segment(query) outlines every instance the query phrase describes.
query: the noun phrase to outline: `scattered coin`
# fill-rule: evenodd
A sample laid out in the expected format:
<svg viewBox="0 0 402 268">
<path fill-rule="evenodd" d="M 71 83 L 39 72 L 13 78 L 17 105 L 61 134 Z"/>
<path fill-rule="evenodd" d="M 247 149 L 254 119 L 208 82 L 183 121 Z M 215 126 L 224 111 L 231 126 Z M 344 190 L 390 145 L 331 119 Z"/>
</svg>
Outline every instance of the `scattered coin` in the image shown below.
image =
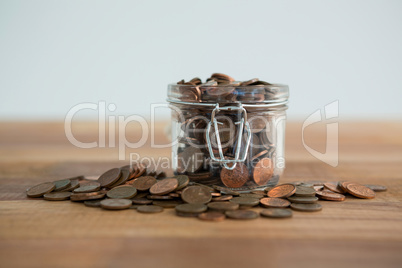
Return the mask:
<svg viewBox="0 0 402 268">
<path fill-rule="evenodd" d="M 175 209 L 177 212 L 186 213 L 201 213 L 206 211 L 208 207 L 206 205 L 202 204 L 192 204 L 186 203 L 188 204 L 182 204 L 175 207 Z"/>
<path fill-rule="evenodd" d="M 101 203 L 100 205 L 101 200 L 99 199 L 97 200 L 88 200 L 84 201 L 84 205 L 90 207 L 101 207 Z"/>
<path fill-rule="evenodd" d="M 345 196 L 341 194 L 333 192 L 326 190 L 328 191 L 323 190 L 325 191 L 318 191 L 316 192 L 317 196 L 321 199 L 332 201 L 343 201 L 345 200 Z"/>
<path fill-rule="evenodd" d="M 352 184 L 354 182 L 344 181 L 340 181 L 342 182 L 338 182 L 339 187 L 346 193 L 347 191 L 348 193 L 347 186 L 348 184 Z"/>
<path fill-rule="evenodd" d="M 109 186 L 108 187 L 108 188 L 112 188 L 125 184 L 129 179 L 131 175 L 129 170 L 125 169 L 121 169 L 121 174 L 118 180 L 113 184 Z"/>
<path fill-rule="evenodd" d="M 260 215 L 265 217 L 274 218 L 287 218 L 292 217 L 293 214 L 291 210 L 289 209 L 273 208 L 269 208 L 271 209 L 265 209 L 260 212 Z"/>
<path fill-rule="evenodd" d="M 127 199 L 105 199 L 100 202 L 102 208 L 110 210 L 118 210 L 127 209 L 131 207 L 132 203 L 132 201 Z"/>
<path fill-rule="evenodd" d="M 336 193 L 343 194 L 346 192 L 337 184 L 331 183 L 324 183 L 324 187 L 329 190 Z"/>
<path fill-rule="evenodd" d="M 138 207 L 137 206 L 137 211 L 143 213 L 158 213 L 163 211 L 164 209 L 163 207 L 155 205 L 143 205 Z"/>
<path fill-rule="evenodd" d="M 100 183 L 101 187 L 107 187 L 115 183 L 119 179 L 121 175 L 121 171 L 120 168 L 114 168 L 109 170 L 104 173 L 98 178 L 98 182 Z"/>
<path fill-rule="evenodd" d="M 185 175 L 179 175 L 175 177 L 178 181 L 178 188 L 177 186 L 176 190 L 180 190 L 184 188 L 188 185 L 189 181 L 189 177 Z"/>
<path fill-rule="evenodd" d="M 259 217 L 258 213 L 254 211 L 250 210 L 234 210 L 230 211 L 226 211 L 225 214 L 228 217 L 232 219 L 237 219 L 244 220 L 255 219 Z"/>
<path fill-rule="evenodd" d="M 132 202 L 133 204 L 142 205 L 146 205 L 154 203 L 152 202 L 154 201 L 144 198 L 134 198 L 133 200 L 132 198 Z"/>
<path fill-rule="evenodd" d="M 263 198 L 260 200 L 260 204 L 264 207 L 279 208 L 284 208 L 289 207 L 291 203 L 287 200 L 280 198 L 269 197 L 267 198 Z"/>
<path fill-rule="evenodd" d="M 375 192 L 369 188 L 365 186 L 359 184 L 353 183 L 347 185 L 347 191 L 351 194 L 357 197 L 366 199 L 370 199 L 375 198 Z"/>
<path fill-rule="evenodd" d="M 52 182 L 47 182 L 36 185 L 28 189 L 26 193 L 28 197 L 40 197 L 47 193 L 51 192 L 52 191 L 56 188 L 55 184 Z"/>
<path fill-rule="evenodd" d="M 283 198 L 288 197 L 292 195 L 296 192 L 296 188 L 294 185 L 290 184 L 283 184 L 278 186 L 277 186 L 272 189 L 267 193 L 268 197 L 274 197 Z"/>
<path fill-rule="evenodd" d="M 228 201 L 232 199 L 234 197 L 231 195 L 222 195 L 218 197 L 213 197 L 212 200 L 214 202 Z"/>
<path fill-rule="evenodd" d="M 54 183 L 56 187 L 55 188 L 53 191 L 58 192 L 56 191 L 61 191 L 70 187 L 71 185 L 71 181 L 68 179 L 65 179 L 56 181 L 52 182 Z"/>
<path fill-rule="evenodd" d="M 43 196 L 45 200 L 53 201 L 57 201 L 68 200 L 70 198 L 71 192 L 49 192 L 51 193 L 47 193 Z"/>
<path fill-rule="evenodd" d="M 296 186 L 296 189 L 295 196 L 304 196 L 302 197 L 309 196 L 315 196 L 316 192 L 313 186 L 309 187 L 299 185 L 301 186 Z"/>
<path fill-rule="evenodd" d="M 254 182 L 259 186 L 266 185 L 271 178 L 272 178 L 274 171 L 273 164 L 270 158 L 262 158 L 257 164 L 254 168 L 253 175 Z"/>
<path fill-rule="evenodd" d="M 178 205 L 183 204 L 183 202 L 178 200 L 168 200 L 164 201 L 160 200 L 155 200 L 151 203 L 154 205 L 159 206 L 165 208 L 174 208 Z"/>
<path fill-rule="evenodd" d="M 378 192 L 387 191 L 387 187 L 382 185 L 365 184 L 364 184 L 364 186 L 365 186 L 376 192 Z"/>
<path fill-rule="evenodd" d="M 250 207 L 258 205 L 260 201 L 258 201 L 260 200 L 255 198 L 249 197 L 233 197 L 229 202 L 235 203 L 240 205 L 241 206 L 248 206 Z"/>
<path fill-rule="evenodd" d="M 73 201 L 83 201 L 87 200 L 102 199 L 105 195 L 105 193 L 103 192 L 92 192 L 90 193 L 74 193 L 70 195 L 70 200 Z"/>
<path fill-rule="evenodd" d="M 317 203 L 318 199 L 317 197 L 309 196 L 304 197 L 302 196 L 291 196 L 287 198 L 290 202 L 294 203 L 307 204 Z"/>
<path fill-rule="evenodd" d="M 249 172 L 246 165 L 242 163 L 237 163 L 235 168 L 232 170 L 227 169 L 223 167 L 221 172 L 220 175 L 221 180 L 224 185 L 230 188 L 238 188 L 242 186 L 248 181 L 249 177 Z"/>
<path fill-rule="evenodd" d="M 247 197 L 259 199 L 264 198 L 264 195 L 260 193 L 256 194 L 258 193 L 240 193 L 240 197 Z"/>
<path fill-rule="evenodd" d="M 198 203 L 204 204 L 210 202 L 212 197 L 210 192 L 204 188 L 197 186 L 189 186 L 182 191 L 181 197 L 183 201 L 193 204 Z"/>
<path fill-rule="evenodd" d="M 217 222 L 225 220 L 226 217 L 225 214 L 218 212 L 212 211 L 210 212 L 205 212 L 198 215 L 198 218 L 205 221 L 212 221 Z"/>
<path fill-rule="evenodd" d="M 174 199 L 174 198 L 168 195 L 147 195 L 147 198 L 151 200 L 170 200 Z"/>
<path fill-rule="evenodd" d="M 75 193 L 85 193 L 96 192 L 100 190 L 100 185 L 99 183 L 93 184 L 92 182 L 92 184 L 80 186 L 80 187 L 72 191 Z"/>
<path fill-rule="evenodd" d="M 134 180 L 132 186 L 136 188 L 137 190 L 142 191 L 146 191 L 150 189 L 153 185 L 157 183 L 157 181 L 154 177 L 150 176 L 141 176 L 143 177 L 139 177 Z"/>
<path fill-rule="evenodd" d="M 118 186 L 108 191 L 106 195 L 110 198 L 123 199 L 129 199 L 133 198 L 136 194 L 137 193 L 137 189 L 131 186 L 121 185 L 123 186 Z"/>
<path fill-rule="evenodd" d="M 313 204 L 308 204 L 292 203 L 291 206 L 292 209 L 294 210 L 306 212 L 313 212 L 322 210 L 322 206 L 321 205 L 317 203 Z"/>
<path fill-rule="evenodd" d="M 209 209 L 217 211 L 222 211 L 222 212 L 230 210 L 236 210 L 239 208 L 239 204 L 231 202 L 210 202 L 212 203 L 208 203 L 207 205 Z"/>
<path fill-rule="evenodd" d="M 168 178 L 160 181 L 153 185 L 149 190 L 152 195 L 162 195 L 167 194 L 173 191 L 177 188 L 178 184 L 178 180 L 175 178 Z"/>
<path fill-rule="evenodd" d="M 67 188 L 62 191 L 72 191 L 77 188 L 80 187 L 79 178 L 85 178 L 82 176 L 77 176 L 79 177 L 71 178 L 69 179 L 71 183 L 70 187 Z"/>
</svg>

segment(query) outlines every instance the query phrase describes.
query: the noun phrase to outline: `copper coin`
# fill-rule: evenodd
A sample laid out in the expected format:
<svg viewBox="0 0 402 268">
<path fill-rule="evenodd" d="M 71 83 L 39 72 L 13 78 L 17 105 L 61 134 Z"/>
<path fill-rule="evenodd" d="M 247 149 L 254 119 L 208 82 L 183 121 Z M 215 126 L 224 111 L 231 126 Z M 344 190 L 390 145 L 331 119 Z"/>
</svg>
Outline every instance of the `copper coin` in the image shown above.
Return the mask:
<svg viewBox="0 0 402 268">
<path fill-rule="evenodd" d="M 348 184 L 347 187 L 348 192 L 353 195 L 357 197 L 367 199 L 371 199 L 375 198 L 375 194 L 376 195 L 374 191 L 367 187 L 356 183 L 352 183 L 354 184 Z"/>
<path fill-rule="evenodd" d="M 264 156 L 270 152 L 268 150 L 264 150 L 254 155 L 251 159 L 253 162 L 256 158 L 257 159 L 262 156 Z"/>
<path fill-rule="evenodd" d="M 218 197 L 213 197 L 212 200 L 213 202 L 217 202 L 228 201 L 232 199 L 234 197 L 231 195 L 222 195 Z"/>
<path fill-rule="evenodd" d="M 302 196 L 291 196 L 287 198 L 290 202 L 295 203 L 308 204 L 317 203 L 318 199 L 318 198 L 314 196 L 315 197 L 309 196 L 304 197 Z"/>
<path fill-rule="evenodd" d="M 73 191 L 73 193 L 85 193 L 96 192 L 100 190 L 100 185 L 101 184 L 92 182 L 92 183 L 87 185 L 83 185 Z"/>
<path fill-rule="evenodd" d="M 212 203 L 208 203 L 207 205 L 209 209 L 218 211 L 222 211 L 222 212 L 230 210 L 236 210 L 239 208 L 239 204 L 230 202 L 210 202 Z"/>
<path fill-rule="evenodd" d="M 98 199 L 99 200 L 90 200 L 84 201 L 84 205 L 90 207 L 101 207 L 100 202 L 102 201 Z"/>
<path fill-rule="evenodd" d="M 212 197 L 210 191 L 202 187 L 198 186 L 189 186 L 183 190 L 181 196 L 182 200 L 186 202 L 187 203 L 193 204 L 197 203 L 204 204 L 210 202 Z"/>
<path fill-rule="evenodd" d="M 292 203 L 291 206 L 292 209 L 294 210 L 306 212 L 313 212 L 322 210 L 322 206 L 319 204 L 318 203 L 314 204 L 308 204 Z"/>
<path fill-rule="evenodd" d="M 316 192 L 317 196 L 321 199 L 332 201 L 343 201 L 345 200 L 345 196 L 341 194 L 330 191 L 326 190 L 328 191 L 323 190 L 325 191 L 318 191 Z"/>
<path fill-rule="evenodd" d="M 198 203 L 196 204 L 182 204 L 175 207 L 175 209 L 177 212 L 188 213 L 201 213 L 206 211 L 208 207 L 207 206 L 203 204 Z"/>
<path fill-rule="evenodd" d="M 109 186 L 108 187 L 108 188 L 112 188 L 122 185 L 128 181 L 130 177 L 130 171 L 126 169 L 121 169 L 121 174 L 118 180 L 113 184 Z"/>
<path fill-rule="evenodd" d="M 177 192 L 171 192 L 173 193 L 169 193 L 169 197 L 170 196 L 174 198 L 180 198 L 181 194 Z"/>
<path fill-rule="evenodd" d="M 126 209 L 130 208 L 132 204 L 131 200 L 125 199 L 105 199 L 100 202 L 102 208 L 110 210 L 119 210 Z"/>
<path fill-rule="evenodd" d="M 265 209 L 260 212 L 260 215 L 265 217 L 274 218 L 287 218 L 292 217 L 293 214 L 291 210 L 287 209 L 273 208 L 269 209 Z"/>
<path fill-rule="evenodd" d="M 185 175 L 179 175 L 174 177 L 178 180 L 178 186 L 176 190 L 180 190 L 184 188 L 188 185 L 189 181 L 189 177 Z"/>
<path fill-rule="evenodd" d="M 129 199 L 133 198 L 136 194 L 137 193 L 137 189 L 131 186 L 122 185 L 114 188 L 108 191 L 106 195 L 110 198 L 123 199 Z"/>
<path fill-rule="evenodd" d="M 168 195 L 147 195 L 147 198 L 151 200 L 173 200 L 174 198 Z"/>
<path fill-rule="evenodd" d="M 144 198 L 134 198 L 133 200 L 132 198 L 132 202 L 133 204 L 142 205 L 146 205 L 154 203 L 152 202 L 154 201 Z"/>
<path fill-rule="evenodd" d="M 239 192 L 235 191 L 232 190 L 227 188 L 215 185 L 212 185 L 213 189 L 214 189 L 221 192 L 221 194 L 225 194 L 235 196 L 239 196 L 240 194 Z"/>
<path fill-rule="evenodd" d="M 212 78 L 219 80 L 223 80 L 232 82 L 236 80 L 228 75 L 220 73 L 214 73 L 211 75 L 211 79 Z"/>
<path fill-rule="evenodd" d="M 266 198 L 262 198 L 260 201 L 260 204 L 264 207 L 280 208 L 284 208 L 289 207 L 291 203 L 287 200 L 279 198 L 275 198 L 270 197 Z"/>
<path fill-rule="evenodd" d="M 52 182 L 54 183 L 56 187 L 55 188 L 53 191 L 58 192 L 56 191 L 61 191 L 70 187 L 71 185 L 71 181 L 68 179 L 65 179 L 56 181 Z"/>
<path fill-rule="evenodd" d="M 258 162 L 254 168 L 253 175 L 254 182 L 259 186 L 266 185 L 271 178 L 272 178 L 274 170 L 273 165 L 271 159 L 267 158 L 263 158 Z"/>
<path fill-rule="evenodd" d="M 241 86 L 246 86 L 254 83 L 260 80 L 258 78 L 254 78 L 249 80 L 248 80 L 241 83 Z"/>
<path fill-rule="evenodd" d="M 82 201 L 89 200 L 100 199 L 104 198 L 105 194 L 104 192 L 92 192 L 90 193 L 75 193 L 71 194 L 70 199 L 72 201 Z"/>
<path fill-rule="evenodd" d="M 376 192 L 387 191 L 387 187 L 382 185 L 381 185 L 366 184 L 363 186 L 365 186 Z"/>
<path fill-rule="evenodd" d="M 220 175 L 221 180 L 224 185 L 230 188 L 238 188 L 242 186 L 248 181 L 249 177 L 249 172 L 247 166 L 244 164 L 239 162 L 239 164 L 238 162 L 233 170 L 226 169 L 224 166 L 222 169 Z"/>
<path fill-rule="evenodd" d="M 288 197 L 292 195 L 296 192 L 296 187 L 292 184 L 283 184 L 278 186 L 277 186 L 268 191 L 267 195 L 269 196 L 267 197 L 276 197 L 281 198 Z"/>
<path fill-rule="evenodd" d="M 52 193 L 48 193 L 44 194 L 44 199 L 46 200 L 53 201 L 57 201 L 68 200 L 70 198 L 71 192 L 50 192 Z"/>
<path fill-rule="evenodd" d="M 203 164 L 204 162 L 204 155 L 201 150 L 195 147 L 187 147 L 185 150 L 178 155 L 177 171 L 180 173 L 189 172 L 193 173 L 199 170 Z"/>
<path fill-rule="evenodd" d="M 70 178 L 71 185 L 69 185 L 71 186 L 63 190 L 64 191 L 73 191 L 73 190 L 78 188 L 79 186 L 80 188 L 80 185 L 78 177 L 76 178 Z M 79 176 L 82 177 L 83 179 L 83 176 Z"/>
<path fill-rule="evenodd" d="M 212 192 L 211 195 L 213 197 L 217 197 L 221 196 L 221 193 L 216 192 Z"/>
<path fill-rule="evenodd" d="M 114 168 L 109 170 L 104 173 L 98 178 L 98 182 L 100 183 L 101 187 L 107 187 L 115 183 L 120 178 L 121 174 L 121 170 L 118 168 Z"/>
<path fill-rule="evenodd" d="M 301 186 L 296 186 L 295 196 L 315 196 L 316 192 L 313 186 L 307 186 L 299 185 Z"/>
<path fill-rule="evenodd" d="M 258 199 L 264 198 L 264 194 L 260 193 L 240 193 L 240 197 L 248 197 Z"/>
<path fill-rule="evenodd" d="M 168 178 L 160 181 L 153 185 L 149 190 L 152 195 L 162 195 L 167 194 L 173 191 L 177 188 L 178 184 L 178 180 L 174 178 Z"/>
<path fill-rule="evenodd" d="M 229 201 L 240 205 L 241 206 L 255 206 L 259 204 L 259 199 L 250 197 L 235 197 Z"/>
<path fill-rule="evenodd" d="M 232 219 L 246 220 L 255 219 L 259 217 L 258 213 L 254 211 L 250 210 L 233 210 L 231 211 L 226 211 L 225 214 L 228 217 Z"/>
<path fill-rule="evenodd" d="M 212 211 L 210 212 L 205 212 L 198 215 L 198 218 L 205 221 L 212 221 L 216 222 L 225 220 L 226 217 L 225 214 L 218 212 Z"/>
<path fill-rule="evenodd" d="M 178 205 L 183 204 L 183 202 L 178 200 L 165 200 L 167 201 L 159 200 L 155 200 L 151 203 L 154 205 L 159 206 L 165 208 L 174 208 Z"/>
<path fill-rule="evenodd" d="M 52 191 L 56 188 L 56 185 L 52 182 L 44 182 L 46 183 L 42 183 L 29 188 L 26 193 L 28 197 L 40 197 L 47 193 L 48 193 Z"/>
<path fill-rule="evenodd" d="M 347 186 L 347 185 L 352 183 L 354 182 L 344 181 L 340 181 L 342 182 L 338 182 L 339 187 L 346 193 L 347 191 L 348 193 Z"/>
<path fill-rule="evenodd" d="M 160 206 L 152 205 L 143 205 L 138 207 L 137 206 L 137 211 L 143 213 L 158 213 L 163 212 L 164 208 Z"/>
<path fill-rule="evenodd" d="M 150 176 L 141 176 L 143 177 L 139 177 L 134 180 L 132 185 L 138 190 L 141 191 L 146 191 L 150 189 L 153 185 L 157 183 L 157 181 L 154 177 Z"/>
<path fill-rule="evenodd" d="M 343 194 L 346 192 L 337 184 L 331 183 L 324 183 L 324 187 L 329 190 L 336 193 Z"/>
</svg>

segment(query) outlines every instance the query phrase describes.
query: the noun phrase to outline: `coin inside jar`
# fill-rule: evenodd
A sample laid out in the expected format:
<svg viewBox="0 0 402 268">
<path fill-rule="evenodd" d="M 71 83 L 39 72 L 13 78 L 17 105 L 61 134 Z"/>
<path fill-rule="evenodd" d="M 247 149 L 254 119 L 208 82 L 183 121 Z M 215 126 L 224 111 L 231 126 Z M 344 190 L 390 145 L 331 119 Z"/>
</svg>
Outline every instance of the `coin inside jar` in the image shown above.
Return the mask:
<svg viewBox="0 0 402 268">
<path fill-rule="evenodd" d="M 178 155 L 178 164 L 177 171 L 180 173 L 189 172 L 193 173 L 199 170 L 201 167 L 204 161 L 204 155 L 201 151 L 200 149 L 193 147 L 187 147 L 185 150 Z"/>
<path fill-rule="evenodd" d="M 223 166 L 220 176 L 221 180 L 224 185 L 230 188 L 238 188 L 242 186 L 248 181 L 249 177 L 249 171 L 246 165 L 240 162 L 238 162 L 233 170 L 227 169 Z M 228 166 L 232 165 L 234 164 L 228 164 L 230 165 Z"/>
<path fill-rule="evenodd" d="M 273 165 L 271 159 L 267 158 L 262 158 L 257 164 L 254 168 L 253 175 L 254 182 L 259 186 L 266 185 L 273 175 L 274 170 Z"/>
</svg>

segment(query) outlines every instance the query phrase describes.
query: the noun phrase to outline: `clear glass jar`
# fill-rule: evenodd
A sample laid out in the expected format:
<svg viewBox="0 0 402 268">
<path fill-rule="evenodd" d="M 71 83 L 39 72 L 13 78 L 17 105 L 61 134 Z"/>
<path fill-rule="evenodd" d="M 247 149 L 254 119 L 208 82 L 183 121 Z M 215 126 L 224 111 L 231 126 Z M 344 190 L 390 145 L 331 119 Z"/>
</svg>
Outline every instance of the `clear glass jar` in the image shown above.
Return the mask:
<svg viewBox="0 0 402 268">
<path fill-rule="evenodd" d="M 172 160 L 174 173 L 188 175 L 191 181 L 207 185 L 216 185 L 239 191 L 249 191 L 276 185 L 284 170 L 285 165 L 284 152 L 284 145 L 286 114 L 287 105 L 289 94 L 288 86 L 279 84 L 239 86 L 227 85 L 221 86 L 169 84 L 168 89 L 168 101 L 172 110 Z"/>
</svg>

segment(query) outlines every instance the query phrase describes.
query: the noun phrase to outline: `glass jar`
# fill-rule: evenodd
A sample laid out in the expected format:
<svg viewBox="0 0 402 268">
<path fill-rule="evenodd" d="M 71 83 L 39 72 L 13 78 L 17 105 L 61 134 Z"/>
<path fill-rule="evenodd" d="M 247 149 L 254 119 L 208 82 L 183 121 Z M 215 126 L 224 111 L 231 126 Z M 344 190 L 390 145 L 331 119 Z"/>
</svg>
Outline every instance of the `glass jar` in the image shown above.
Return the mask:
<svg viewBox="0 0 402 268">
<path fill-rule="evenodd" d="M 173 169 L 176 175 L 185 174 L 194 182 L 206 185 L 215 185 L 238 191 L 245 192 L 276 185 L 284 170 L 285 165 L 284 152 L 284 145 L 286 114 L 287 105 L 289 94 L 288 86 L 284 85 L 268 84 L 242 86 L 224 85 L 210 86 L 206 84 L 196 85 L 170 84 L 168 88 L 168 100 L 172 113 L 172 161 Z"/>
</svg>

